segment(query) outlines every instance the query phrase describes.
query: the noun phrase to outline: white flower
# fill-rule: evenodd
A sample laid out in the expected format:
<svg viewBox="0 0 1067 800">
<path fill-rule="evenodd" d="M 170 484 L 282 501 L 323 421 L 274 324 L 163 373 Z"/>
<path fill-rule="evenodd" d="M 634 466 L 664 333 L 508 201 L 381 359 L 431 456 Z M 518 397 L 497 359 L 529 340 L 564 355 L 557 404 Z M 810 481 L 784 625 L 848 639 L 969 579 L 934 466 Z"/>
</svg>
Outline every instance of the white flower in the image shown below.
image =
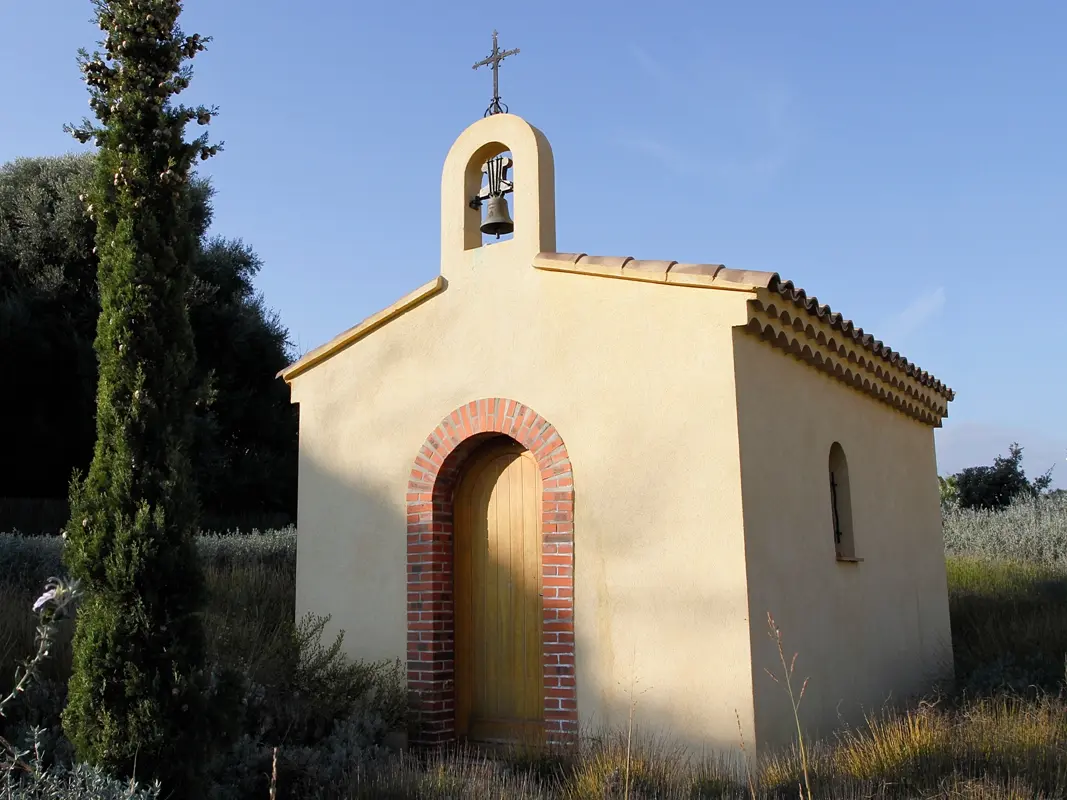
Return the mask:
<svg viewBox="0 0 1067 800">
<path fill-rule="evenodd" d="M 41 595 L 34 604 L 32 609 L 35 614 L 43 608 L 45 604 L 55 599 L 57 590 L 54 588 L 48 590 Z"/>
</svg>

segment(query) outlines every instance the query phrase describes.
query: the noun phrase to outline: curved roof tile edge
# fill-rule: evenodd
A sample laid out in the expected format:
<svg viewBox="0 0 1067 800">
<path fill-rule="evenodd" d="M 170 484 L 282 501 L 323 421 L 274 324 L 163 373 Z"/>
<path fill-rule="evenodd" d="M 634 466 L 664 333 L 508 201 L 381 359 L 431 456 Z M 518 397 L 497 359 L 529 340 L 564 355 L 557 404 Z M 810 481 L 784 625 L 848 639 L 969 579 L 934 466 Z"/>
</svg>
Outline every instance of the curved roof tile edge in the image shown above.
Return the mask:
<svg viewBox="0 0 1067 800">
<path fill-rule="evenodd" d="M 856 325 L 853 321 L 834 311 L 826 304 L 820 304 L 815 296 L 809 297 L 803 288 L 798 287 L 790 280 L 783 281 L 775 272 L 773 278 L 767 287 L 769 291 L 775 292 L 818 319 L 827 322 L 831 328 L 840 331 L 868 350 L 915 379 L 921 384 L 941 393 L 950 401 L 954 399 L 956 393 L 941 381 Z"/>
</svg>

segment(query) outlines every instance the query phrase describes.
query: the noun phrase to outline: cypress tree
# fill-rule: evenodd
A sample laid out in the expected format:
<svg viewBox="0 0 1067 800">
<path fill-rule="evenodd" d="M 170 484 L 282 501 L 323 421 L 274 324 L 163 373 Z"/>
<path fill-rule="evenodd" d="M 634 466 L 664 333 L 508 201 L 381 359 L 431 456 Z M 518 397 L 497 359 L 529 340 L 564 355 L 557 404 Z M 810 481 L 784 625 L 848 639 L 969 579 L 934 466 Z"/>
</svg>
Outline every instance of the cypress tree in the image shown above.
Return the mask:
<svg viewBox="0 0 1067 800">
<path fill-rule="evenodd" d="M 96 226 L 100 312 L 94 346 L 99 364 L 95 451 L 87 474 L 72 479 L 65 563 L 87 591 L 75 625 L 73 669 L 63 724 L 78 758 L 120 774 L 161 779 L 170 796 L 194 796 L 205 731 L 197 730 L 203 715 L 203 633 L 199 615 L 202 581 L 192 539 L 197 523 L 197 501 L 190 463 L 191 420 L 198 393 L 194 382 L 195 348 L 186 305 L 197 241 L 188 184 L 193 164 L 218 152 L 205 135 L 186 141 L 187 123 L 208 124 L 216 110 L 177 104 L 171 99 L 189 86 L 192 71 L 186 62 L 204 49 L 207 39 L 185 35 L 177 24 L 182 4 L 177 0 L 94 0 L 95 21 L 104 33 L 100 52 L 79 51 L 79 62 L 97 120 L 66 128 L 82 143 L 94 141 L 99 150 L 94 180 L 85 201 Z"/>
</svg>

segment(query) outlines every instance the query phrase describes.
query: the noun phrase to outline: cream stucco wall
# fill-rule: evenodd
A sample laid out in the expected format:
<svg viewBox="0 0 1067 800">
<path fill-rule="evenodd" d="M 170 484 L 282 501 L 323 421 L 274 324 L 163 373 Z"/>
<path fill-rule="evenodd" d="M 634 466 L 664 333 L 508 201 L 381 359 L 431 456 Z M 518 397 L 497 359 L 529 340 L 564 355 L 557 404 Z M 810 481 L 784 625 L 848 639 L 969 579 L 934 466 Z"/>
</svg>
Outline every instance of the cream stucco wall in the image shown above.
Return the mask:
<svg viewBox="0 0 1067 800">
<path fill-rule="evenodd" d="M 766 750 L 790 739 L 787 698 L 763 671 L 776 668 L 777 654 L 767 634 L 766 613 L 773 612 L 798 660 L 798 674 L 812 678 L 801 710 L 811 732 L 824 732 L 889 699 L 927 688 L 951 654 L 932 429 L 743 333 L 753 292 L 702 288 L 533 268 L 535 255 L 555 250 L 553 156 L 545 136 L 514 115 L 494 115 L 467 128 L 450 151 L 442 172 L 441 290 L 388 320 L 377 318 L 288 372 L 294 401 L 301 404 L 297 613 L 330 614 L 354 658 L 406 658 L 406 490 L 416 452 L 444 416 L 472 400 L 501 396 L 527 405 L 553 425 L 567 446 L 574 478 L 576 676 L 579 717 L 584 730 L 625 725 L 634 683 L 638 725 L 705 752 L 737 754 L 739 715 L 746 740 Z M 483 159 L 509 148 L 515 163 L 514 238 L 480 247 L 477 211 L 467 208 Z M 840 442 L 848 459 L 858 565 L 836 562 L 831 532 L 827 464 L 832 442 Z"/>
<path fill-rule="evenodd" d="M 741 331 L 735 331 L 735 359 L 752 638 L 756 731 L 761 751 L 793 738 L 786 692 L 766 675 L 764 667 L 781 674 L 777 651 L 768 634 L 766 614 L 771 611 L 783 633 L 788 658 L 797 651 L 796 678 L 811 679 L 800 710 L 810 732 L 826 732 L 843 722 L 860 722 L 863 713 L 928 689 L 935 677 L 951 675 L 951 651 L 946 578 L 932 428 L 882 404 Z M 837 563 L 832 530 L 828 465 L 830 447 L 837 440 L 847 456 L 856 554 L 863 563 Z"/>
<path fill-rule="evenodd" d="M 406 657 L 405 487 L 417 450 L 445 414 L 474 399 L 503 396 L 526 404 L 553 424 L 566 443 L 573 467 L 575 490 L 575 616 L 578 708 L 583 728 L 624 725 L 635 677 L 638 724 L 699 748 L 736 752 L 738 713 L 748 737 L 753 735 L 752 679 L 731 327 L 746 321 L 745 294 L 533 270 L 531 260 L 555 233 L 522 228 L 534 207 L 547 226 L 544 175 L 539 196 L 527 194 L 514 198 L 515 239 L 476 249 L 455 227 L 464 224 L 447 207 L 443 213 L 442 270 L 448 287 L 292 381 L 293 401 L 301 404 L 297 613 L 331 614 L 333 629 L 344 628 L 349 654 L 366 659 Z M 516 186 L 524 186 L 535 146 L 542 164 L 552 165 L 546 141 L 514 117 L 500 115 L 478 123 L 459 140 L 445 168 L 442 193 L 447 205 L 464 197 L 453 185 L 483 136 L 509 145 L 516 162 Z"/>
</svg>

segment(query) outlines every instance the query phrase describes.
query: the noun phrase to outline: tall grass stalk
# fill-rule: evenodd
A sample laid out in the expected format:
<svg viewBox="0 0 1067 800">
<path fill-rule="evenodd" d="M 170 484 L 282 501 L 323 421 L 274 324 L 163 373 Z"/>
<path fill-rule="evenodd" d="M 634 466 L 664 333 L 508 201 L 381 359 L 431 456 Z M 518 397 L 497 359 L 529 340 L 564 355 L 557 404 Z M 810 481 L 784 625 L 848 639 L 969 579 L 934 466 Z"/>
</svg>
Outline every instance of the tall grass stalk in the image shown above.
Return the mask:
<svg viewBox="0 0 1067 800">
<path fill-rule="evenodd" d="M 635 692 L 637 682 L 636 669 L 636 650 L 635 648 L 632 660 L 630 685 L 629 690 L 629 701 L 627 727 L 625 764 L 624 773 L 624 800 L 629 800 L 631 783 L 631 761 L 634 727 L 637 699 Z"/>
<path fill-rule="evenodd" d="M 744 762 L 747 788 L 749 792 L 750 800 L 757 800 L 756 791 L 750 761 L 746 749 L 744 734 L 739 712 L 735 709 L 740 744 L 740 748 Z"/>
<path fill-rule="evenodd" d="M 272 766 L 271 781 L 269 789 L 269 800 L 276 800 L 277 794 L 277 786 L 278 778 L 277 761 L 278 747 L 276 746 L 272 748 Z"/>
<path fill-rule="evenodd" d="M 808 755 L 803 733 L 803 728 L 799 716 L 799 708 L 808 684 L 808 678 L 804 679 L 798 693 L 793 690 L 793 678 L 795 665 L 798 654 L 794 653 L 791 659 L 787 664 L 781 631 L 776 624 L 769 611 L 767 617 L 769 629 L 769 634 L 776 644 L 783 670 L 783 679 L 781 680 L 769 670 L 765 670 L 776 683 L 784 683 L 790 702 L 797 735 L 797 740 L 801 763 L 804 785 L 800 792 L 802 800 L 806 796 L 808 800 L 813 800 L 810 781 Z"/>
</svg>

